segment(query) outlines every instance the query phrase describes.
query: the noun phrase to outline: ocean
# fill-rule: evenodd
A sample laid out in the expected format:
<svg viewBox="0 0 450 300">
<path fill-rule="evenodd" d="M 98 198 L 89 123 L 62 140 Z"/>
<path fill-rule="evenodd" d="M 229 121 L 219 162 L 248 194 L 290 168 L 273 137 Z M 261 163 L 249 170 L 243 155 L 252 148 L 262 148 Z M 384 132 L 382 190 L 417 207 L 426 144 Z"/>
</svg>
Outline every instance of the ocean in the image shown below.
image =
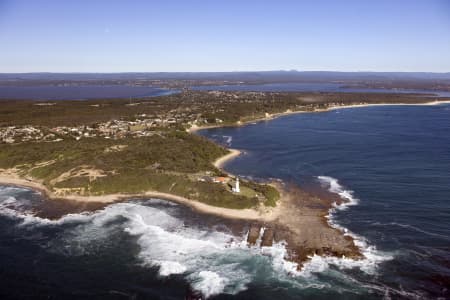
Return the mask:
<svg viewBox="0 0 450 300">
<path fill-rule="evenodd" d="M 282 242 L 268 248 L 248 247 L 245 242 L 245 226 L 239 223 L 197 213 L 186 207 L 157 199 L 132 200 L 128 202 L 111 204 L 94 212 L 74 213 L 50 219 L 42 212 L 45 201 L 39 193 L 26 189 L 0 185 L 0 298 L 5 299 L 62 299 L 183 299 L 190 287 L 201 292 L 210 299 L 443 299 L 450 298 L 450 141 L 450 104 L 430 106 L 379 106 L 343 109 L 326 112 L 289 115 L 271 121 L 255 123 L 240 127 L 206 129 L 198 133 L 226 146 L 242 150 L 244 154 L 227 164 L 225 169 L 239 176 L 257 179 L 278 178 L 309 190 L 325 189 L 349 200 L 349 205 L 334 209 L 328 222 L 354 236 L 366 259 L 359 261 L 314 256 L 299 273 L 294 264 L 283 259 L 286 251 Z"/>
</svg>

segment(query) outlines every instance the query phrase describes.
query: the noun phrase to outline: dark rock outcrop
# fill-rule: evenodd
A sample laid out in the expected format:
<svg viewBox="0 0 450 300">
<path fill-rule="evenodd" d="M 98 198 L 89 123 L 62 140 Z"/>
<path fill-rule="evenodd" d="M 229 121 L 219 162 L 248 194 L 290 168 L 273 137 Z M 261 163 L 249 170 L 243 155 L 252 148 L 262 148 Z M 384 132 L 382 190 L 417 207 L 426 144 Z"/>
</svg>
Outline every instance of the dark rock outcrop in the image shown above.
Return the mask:
<svg viewBox="0 0 450 300">
<path fill-rule="evenodd" d="M 255 245 L 260 235 L 261 225 L 259 224 L 251 224 L 248 235 L 247 240 L 248 244 L 251 245 Z"/>
<path fill-rule="evenodd" d="M 273 245 L 274 235 L 274 230 L 271 228 L 266 228 L 264 231 L 262 238 L 261 247 L 269 247 Z"/>
</svg>

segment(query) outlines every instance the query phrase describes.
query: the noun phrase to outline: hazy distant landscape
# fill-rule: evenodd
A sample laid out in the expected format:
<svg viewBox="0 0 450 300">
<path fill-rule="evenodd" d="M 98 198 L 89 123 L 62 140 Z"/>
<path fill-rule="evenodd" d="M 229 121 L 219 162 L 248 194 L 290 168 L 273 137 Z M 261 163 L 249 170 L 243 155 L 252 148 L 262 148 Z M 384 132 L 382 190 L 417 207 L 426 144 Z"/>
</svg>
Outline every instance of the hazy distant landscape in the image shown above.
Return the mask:
<svg viewBox="0 0 450 300">
<path fill-rule="evenodd" d="M 352 92 L 409 93 L 429 93 L 444 96 L 450 96 L 450 73 L 394 73 L 372 72 L 308 72 L 286 71 L 269 71 L 264 72 L 168 73 L 138 73 L 104 74 L 75 73 L 71 74 L 35 73 L 25 74 L 0 74 L 0 99 L 69 100 L 82 100 L 100 98 L 111 98 L 156 96 L 174 93 L 186 88 L 197 90 L 284 92 Z"/>
</svg>

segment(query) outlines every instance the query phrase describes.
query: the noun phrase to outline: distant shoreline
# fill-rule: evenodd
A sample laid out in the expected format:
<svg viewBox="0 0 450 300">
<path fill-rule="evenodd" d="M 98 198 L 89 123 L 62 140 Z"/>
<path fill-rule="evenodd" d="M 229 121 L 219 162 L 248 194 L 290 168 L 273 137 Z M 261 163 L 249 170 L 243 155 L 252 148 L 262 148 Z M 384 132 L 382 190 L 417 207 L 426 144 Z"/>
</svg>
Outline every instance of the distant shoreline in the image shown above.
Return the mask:
<svg viewBox="0 0 450 300">
<path fill-rule="evenodd" d="M 355 108 L 359 108 L 375 106 L 431 106 L 443 104 L 450 104 L 450 100 L 444 100 L 442 101 L 436 100 L 433 101 L 420 103 L 374 103 L 356 104 L 337 106 L 331 106 L 325 109 L 318 109 L 310 111 L 299 110 L 297 111 L 289 111 L 278 113 L 270 114 L 270 117 L 261 117 L 250 120 L 244 121 L 243 122 L 239 121 L 235 123 L 207 125 L 203 126 L 193 125 L 186 132 L 193 133 L 203 130 L 216 128 L 233 127 L 239 127 L 254 123 L 265 121 L 270 121 L 281 117 L 295 114 L 308 113 L 318 113 L 332 111 L 342 109 Z"/>
<path fill-rule="evenodd" d="M 340 109 L 351 108 L 357 108 L 375 106 L 431 106 L 443 104 L 450 104 L 450 100 L 446 100 L 440 101 L 435 100 L 435 101 L 426 102 L 422 103 L 376 103 L 370 104 L 372 103 L 366 104 L 355 105 L 351 105 L 339 106 L 331 107 L 323 111 L 328 111 Z"/>
</svg>

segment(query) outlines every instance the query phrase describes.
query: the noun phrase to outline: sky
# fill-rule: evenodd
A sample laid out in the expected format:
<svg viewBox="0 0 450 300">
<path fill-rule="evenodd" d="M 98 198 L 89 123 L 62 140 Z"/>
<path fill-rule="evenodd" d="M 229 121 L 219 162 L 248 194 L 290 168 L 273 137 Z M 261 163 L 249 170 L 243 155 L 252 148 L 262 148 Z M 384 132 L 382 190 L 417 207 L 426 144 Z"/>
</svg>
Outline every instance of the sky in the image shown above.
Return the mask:
<svg viewBox="0 0 450 300">
<path fill-rule="evenodd" d="M 75 1 L 47 0 L 0 0 L 0 73 L 11 72 L 174 72 L 291 70 L 376 71 L 403 71 L 450 72 L 450 0 L 383 0 L 371 1 L 351 0 L 333 1 L 317 0 L 311 1 L 289 0 L 219 0 L 192 1 L 188 0 L 150 0 L 146 1 L 128 0 L 79 0 Z"/>
</svg>

